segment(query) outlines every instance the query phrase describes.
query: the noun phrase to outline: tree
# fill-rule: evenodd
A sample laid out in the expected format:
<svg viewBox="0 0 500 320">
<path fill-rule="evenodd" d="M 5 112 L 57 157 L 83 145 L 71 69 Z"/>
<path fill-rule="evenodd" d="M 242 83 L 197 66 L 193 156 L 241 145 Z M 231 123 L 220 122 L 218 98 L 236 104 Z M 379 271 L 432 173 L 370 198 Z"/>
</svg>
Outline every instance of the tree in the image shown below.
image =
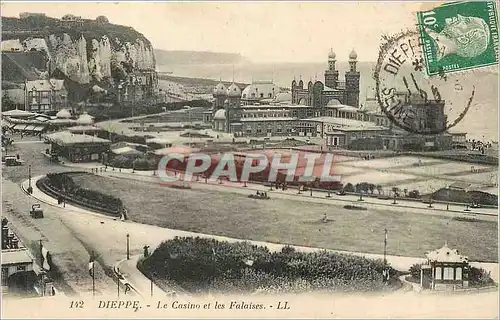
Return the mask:
<svg viewBox="0 0 500 320">
<path fill-rule="evenodd" d="M 344 186 L 344 191 L 347 192 L 355 192 L 355 189 L 352 183 L 347 183 L 345 187 Z"/>
<path fill-rule="evenodd" d="M 392 191 L 395 196 L 399 197 L 399 195 L 400 189 L 397 187 L 392 187 L 391 191 Z"/>
<path fill-rule="evenodd" d="M 355 186 L 355 191 L 356 193 L 360 193 L 362 189 L 361 188 L 361 184 L 359 183 L 358 182 Z"/>
<path fill-rule="evenodd" d="M 16 108 L 15 104 L 11 99 L 5 92 L 2 98 L 2 111 L 6 111 L 13 110 Z"/>
<path fill-rule="evenodd" d="M 381 185 L 376 185 L 377 193 L 378 191 L 379 195 L 383 195 L 384 193 L 384 191 Z"/>
<path fill-rule="evenodd" d="M 371 194 L 373 194 L 376 187 L 375 185 L 370 183 L 369 185 L 368 183 L 368 188 Z"/>
</svg>

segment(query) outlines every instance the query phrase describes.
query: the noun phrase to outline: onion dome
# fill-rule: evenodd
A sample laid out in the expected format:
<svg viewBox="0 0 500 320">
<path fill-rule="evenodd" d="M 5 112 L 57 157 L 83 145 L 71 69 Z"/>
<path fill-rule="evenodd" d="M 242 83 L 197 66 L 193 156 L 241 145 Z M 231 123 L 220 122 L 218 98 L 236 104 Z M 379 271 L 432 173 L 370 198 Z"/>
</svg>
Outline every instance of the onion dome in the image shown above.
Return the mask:
<svg viewBox="0 0 500 320">
<path fill-rule="evenodd" d="M 334 60 L 336 57 L 336 55 L 332 48 L 331 47 L 328 57 L 329 59 Z"/>
<path fill-rule="evenodd" d="M 236 84 L 232 83 L 227 90 L 227 96 L 230 97 L 241 97 L 241 90 Z"/>
<path fill-rule="evenodd" d="M 353 49 L 349 55 L 349 59 L 354 60 L 358 59 L 357 58 L 357 54 Z"/>
<path fill-rule="evenodd" d="M 225 96 L 226 94 L 226 89 L 225 85 L 221 82 L 220 83 L 216 85 L 216 86 L 213 90 L 213 96 Z"/>
<path fill-rule="evenodd" d="M 66 109 L 62 109 L 56 114 L 56 118 L 61 119 L 67 119 L 71 118 L 71 113 Z"/>
<path fill-rule="evenodd" d="M 224 109 L 219 109 L 219 111 L 218 109 L 214 115 L 214 118 L 212 119 L 217 120 L 226 120 L 225 111 Z"/>
</svg>

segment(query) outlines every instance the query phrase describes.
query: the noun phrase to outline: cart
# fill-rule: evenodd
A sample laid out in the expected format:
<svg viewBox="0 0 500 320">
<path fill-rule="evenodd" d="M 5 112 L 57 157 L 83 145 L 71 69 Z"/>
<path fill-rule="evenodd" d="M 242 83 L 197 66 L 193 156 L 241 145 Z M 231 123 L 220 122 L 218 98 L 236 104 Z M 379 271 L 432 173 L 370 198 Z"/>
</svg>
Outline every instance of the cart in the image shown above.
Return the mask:
<svg viewBox="0 0 500 320">
<path fill-rule="evenodd" d="M 35 204 L 31 206 L 33 207 L 32 208 L 30 212 L 30 216 L 35 219 L 43 218 L 44 216 L 43 211 L 40 207 L 40 204 Z"/>
</svg>

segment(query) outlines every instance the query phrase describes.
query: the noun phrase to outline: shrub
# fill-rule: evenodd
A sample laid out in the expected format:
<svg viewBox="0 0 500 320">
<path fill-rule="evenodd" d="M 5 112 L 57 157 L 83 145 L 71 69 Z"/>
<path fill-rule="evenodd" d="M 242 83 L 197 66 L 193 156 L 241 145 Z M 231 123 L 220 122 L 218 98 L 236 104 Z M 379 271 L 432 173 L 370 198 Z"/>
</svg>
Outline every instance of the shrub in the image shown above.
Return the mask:
<svg viewBox="0 0 500 320">
<path fill-rule="evenodd" d="M 141 266 L 143 272 L 149 274 L 155 271 L 157 276 L 162 279 L 170 279 L 176 282 L 182 287 L 193 292 L 203 291 L 209 288 L 224 291 L 246 291 L 250 290 L 277 291 L 297 291 L 314 289 L 343 290 L 379 290 L 382 286 L 382 272 L 384 268 L 383 260 L 371 260 L 361 257 L 323 251 L 310 253 L 298 252 L 293 248 L 288 246 L 277 252 L 270 252 L 267 247 L 253 245 L 247 242 L 232 243 L 197 237 L 198 238 L 177 238 L 163 242 Z M 390 271 L 391 276 L 395 276 L 396 272 L 392 267 Z"/>
<path fill-rule="evenodd" d="M 354 210 L 367 210 L 367 208 L 363 207 L 356 206 L 352 205 L 345 205 L 344 207 L 345 209 Z"/>
<path fill-rule="evenodd" d="M 490 273 L 485 270 L 481 268 L 471 267 L 469 267 L 468 274 L 469 272 L 469 277 L 470 285 L 475 287 L 492 285 L 495 283 L 494 282 L 491 278 Z"/>
<path fill-rule="evenodd" d="M 409 198 L 416 198 L 414 199 L 420 198 L 420 194 L 418 190 L 413 190 L 409 192 L 408 195 Z"/>
<path fill-rule="evenodd" d="M 420 280 L 421 274 L 421 264 L 413 264 L 409 269 L 409 271 L 411 275 L 414 279 L 416 279 Z"/>
</svg>

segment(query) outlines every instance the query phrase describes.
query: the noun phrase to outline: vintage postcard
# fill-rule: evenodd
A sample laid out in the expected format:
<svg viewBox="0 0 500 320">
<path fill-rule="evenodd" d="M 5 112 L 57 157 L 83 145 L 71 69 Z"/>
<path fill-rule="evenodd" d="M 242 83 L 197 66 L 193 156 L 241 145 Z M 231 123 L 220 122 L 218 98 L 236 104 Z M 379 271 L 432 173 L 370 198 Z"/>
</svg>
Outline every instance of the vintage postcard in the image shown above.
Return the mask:
<svg viewBox="0 0 500 320">
<path fill-rule="evenodd" d="M 498 1 L 427 2 L 395 1 L 340 2 L 258 1 L 226 2 L 25 2 L 5 1 L 1 2 L 2 248 L 1 254 L 2 318 L 375 318 L 499 318 L 498 217 L 498 110 L 499 104 Z"/>
</svg>

